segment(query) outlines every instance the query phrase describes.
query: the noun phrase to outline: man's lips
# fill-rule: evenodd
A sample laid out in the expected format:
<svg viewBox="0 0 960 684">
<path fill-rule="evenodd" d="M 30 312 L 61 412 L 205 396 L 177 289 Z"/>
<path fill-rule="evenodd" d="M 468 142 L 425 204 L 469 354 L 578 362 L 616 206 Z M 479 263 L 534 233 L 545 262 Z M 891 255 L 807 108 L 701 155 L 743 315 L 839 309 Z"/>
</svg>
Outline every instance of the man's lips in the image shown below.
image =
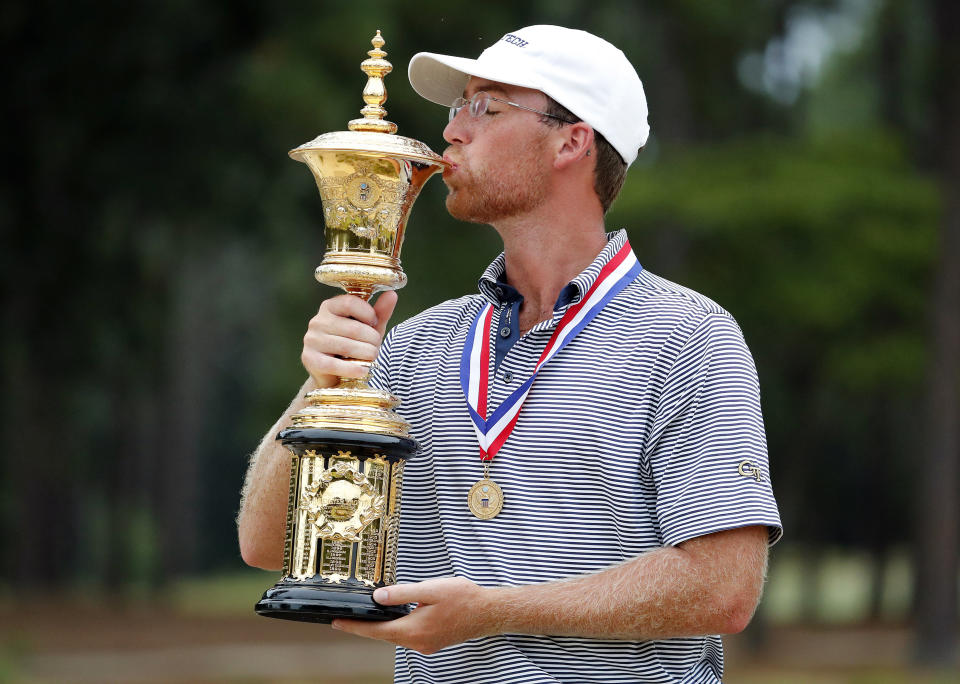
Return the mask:
<svg viewBox="0 0 960 684">
<path fill-rule="evenodd" d="M 445 153 L 442 158 L 443 160 L 448 166 L 443 169 L 443 176 L 445 177 L 452 174 L 459 166 L 458 162 L 451 156 Z"/>
</svg>

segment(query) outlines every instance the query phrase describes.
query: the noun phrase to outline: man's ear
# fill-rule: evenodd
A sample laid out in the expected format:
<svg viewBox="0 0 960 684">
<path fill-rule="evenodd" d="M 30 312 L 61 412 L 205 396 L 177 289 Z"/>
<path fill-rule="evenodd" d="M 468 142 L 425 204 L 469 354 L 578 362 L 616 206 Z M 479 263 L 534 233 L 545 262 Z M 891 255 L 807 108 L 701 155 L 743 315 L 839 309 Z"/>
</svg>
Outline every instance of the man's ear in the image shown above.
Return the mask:
<svg viewBox="0 0 960 684">
<path fill-rule="evenodd" d="M 584 122 L 561 126 L 557 131 L 561 134 L 560 145 L 554 163 L 555 168 L 561 169 L 581 160 L 590 155 L 594 144 L 594 131 L 592 127 Z"/>
</svg>

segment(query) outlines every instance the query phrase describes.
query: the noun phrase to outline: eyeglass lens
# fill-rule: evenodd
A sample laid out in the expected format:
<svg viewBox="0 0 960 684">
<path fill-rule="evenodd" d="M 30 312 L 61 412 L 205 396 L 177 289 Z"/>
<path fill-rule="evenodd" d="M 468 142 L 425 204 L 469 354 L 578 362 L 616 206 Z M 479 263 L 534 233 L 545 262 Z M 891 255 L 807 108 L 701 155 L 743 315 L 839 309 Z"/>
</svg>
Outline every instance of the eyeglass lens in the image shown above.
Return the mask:
<svg viewBox="0 0 960 684">
<path fill-rule="evenodd" d="M 468 100 L 462 97 L 458 97 L 452 104 L 449 111 L 449 121 L 452 121 L 463 107 L 468 106 L 468 110 L 472 117 L 479 117 L 487 111 L 490 96 L 485 91 L 478 91 Z"/>
</svg>

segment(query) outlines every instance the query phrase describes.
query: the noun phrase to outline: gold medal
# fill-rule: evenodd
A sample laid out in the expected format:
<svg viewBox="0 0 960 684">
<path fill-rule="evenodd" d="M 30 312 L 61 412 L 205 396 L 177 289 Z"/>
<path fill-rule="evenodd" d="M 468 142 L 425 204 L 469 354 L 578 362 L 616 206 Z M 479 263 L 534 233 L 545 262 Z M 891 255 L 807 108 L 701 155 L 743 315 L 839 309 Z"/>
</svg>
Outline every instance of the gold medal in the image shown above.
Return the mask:
<svg viewBox="0 0 960 684">
<path fill-rule="evenodd" d="M 468 505 L 472 513 L 478 518 L 484 520 L 495 517 L 502 509 L 503 503 L 503 494 L 501 488 L 491 479 L 484 477 L 471 487 L 468 497 Z"/>
</svg>

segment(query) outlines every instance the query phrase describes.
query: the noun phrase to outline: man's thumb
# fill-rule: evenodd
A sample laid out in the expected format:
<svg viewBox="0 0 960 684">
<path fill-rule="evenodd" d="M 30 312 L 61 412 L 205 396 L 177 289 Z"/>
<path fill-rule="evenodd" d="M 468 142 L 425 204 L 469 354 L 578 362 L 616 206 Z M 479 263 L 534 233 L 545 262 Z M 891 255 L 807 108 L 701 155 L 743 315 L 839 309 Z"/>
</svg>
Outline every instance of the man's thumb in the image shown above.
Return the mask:
<svg viewBox="0 0 960 684">
<path fill-rule="evenodd" d="M 377 318 L 377 324 L 376 328 L 382 337 L 384 335 L 387 324 L 395 308 L 398 298 L 396 292 L 391 291 L 381 293 L 373 305 Z"/>
</svg>

